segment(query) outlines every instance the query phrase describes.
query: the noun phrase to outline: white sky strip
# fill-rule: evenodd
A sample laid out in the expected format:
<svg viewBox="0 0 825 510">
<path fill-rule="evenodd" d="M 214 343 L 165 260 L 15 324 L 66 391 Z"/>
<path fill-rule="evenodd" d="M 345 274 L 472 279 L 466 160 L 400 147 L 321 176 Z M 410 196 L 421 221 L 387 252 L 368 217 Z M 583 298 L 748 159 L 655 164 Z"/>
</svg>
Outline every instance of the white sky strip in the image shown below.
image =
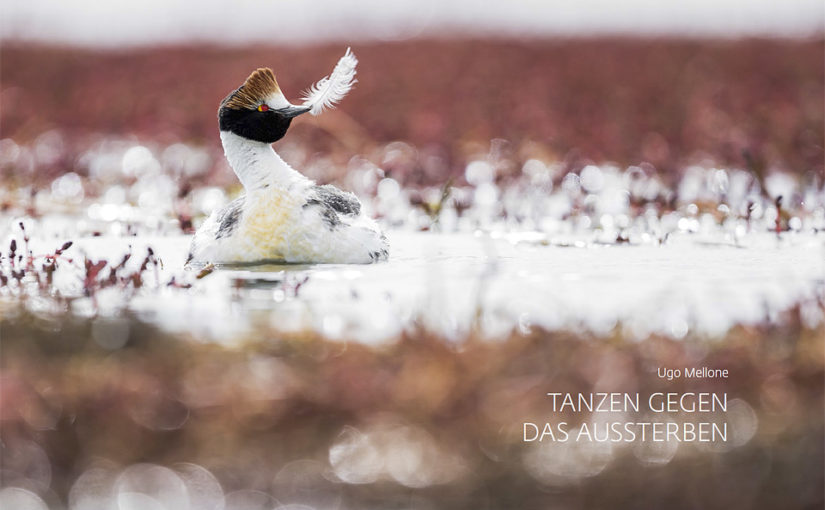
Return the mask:
<svg viewBox="0 0 825 510">
<path fill-rule="evenodd" d="M 428 35 L 463 35 L 509 37 L 587 36 L 597 34 L 717 37 L 763 36 L 804 37 L 822 33 L 825 28 L 825 3 L 821 0 L 693 0 L 686 2 L 642 0 L 513 0 L 506 2 L 483 0 L 360 0 L 354 3 L 335 0 L 314 0 L 309 8 L 306 2 L 239 0 L 228 2 L 205 0 L 195 6 L 188 0 L 99 1 L 79 0 L 68 2 L 57 0 L 5 0 L 0 3 L 0 38 L 58 42 L 94 46 L 121 46 L 163 44 L 198 41 L 219 44 L 271 43 L 292 44 L 332 41 L 395 40 Z"/>
<path fill-rule="evenodd" d="M 345 54 L 341 57 L 330 75 L 321 79 L 303 94 L 303 105 L 311 107 L 310 114 L 319 115 L 324 109 L 334 107 L 351 89 L 355 83 L 356 67 L 358 61 L 349 47 Z"/>
</svg>

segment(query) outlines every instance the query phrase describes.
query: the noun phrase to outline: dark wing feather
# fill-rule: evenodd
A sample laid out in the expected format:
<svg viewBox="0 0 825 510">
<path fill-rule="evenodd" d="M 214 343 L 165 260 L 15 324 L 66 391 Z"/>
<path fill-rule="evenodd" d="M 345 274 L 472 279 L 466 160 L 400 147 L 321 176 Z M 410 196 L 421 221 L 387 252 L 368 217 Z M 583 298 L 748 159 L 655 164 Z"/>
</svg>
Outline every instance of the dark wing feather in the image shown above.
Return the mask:
<svg viewBox="0 0 825 510">
<path fill-rule="evenodd" d="M 340 215 L 356 217 L 360 214 L 361 209 L 361 205 L 355 195 L 351 193 L 342 191 L 331 185 L 325 185 L 321 186 L 313 186 L 310 191 L 309 196 L 303 207 L 318 206 L 322 217 L 331 230 L 341 224 Z"/>
<path fill-rule="evenodd" d="M 314 200 L 325 205 L 338 213 L 353 216 L 360 215 L 361 205 L 355 195 L 349 192 L 345 192 L 338 189 L 331 185 L 324 185 L 322 186 L 314 186 L 310 194 L 310 200 Z"/>
<path fill-rule="evenodd" d="M 245 197 L 242 195 L 228 204 L 224 208 L 219 211 L 217 216 L 218 228 L 216 235 L 216 239 L 219 239 L 231 236 L 236 227 L 239 222 L 243 208 Z"/>
</svg>

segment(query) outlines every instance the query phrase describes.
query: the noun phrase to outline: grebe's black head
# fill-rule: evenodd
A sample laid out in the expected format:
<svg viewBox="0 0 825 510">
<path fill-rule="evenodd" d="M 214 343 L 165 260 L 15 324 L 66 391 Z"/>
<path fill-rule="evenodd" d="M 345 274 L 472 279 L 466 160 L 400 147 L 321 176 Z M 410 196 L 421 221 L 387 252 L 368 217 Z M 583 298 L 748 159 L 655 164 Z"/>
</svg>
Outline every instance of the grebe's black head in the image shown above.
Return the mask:
<svg viewBox="0 0 825 510">
<path fill-rule="evenodd" d="M 251 74 L 241 86 L 229 94 L 221 103 L 218 114 L 220 129 L 254 141 L 272 143 L 282 138 L 290 125 L 292 118 L 309 111 L 310 107 L 293 105 L 288 102 L 281 91 L 271 70 L 267 68 L 259 68 Z"/>
</svg>

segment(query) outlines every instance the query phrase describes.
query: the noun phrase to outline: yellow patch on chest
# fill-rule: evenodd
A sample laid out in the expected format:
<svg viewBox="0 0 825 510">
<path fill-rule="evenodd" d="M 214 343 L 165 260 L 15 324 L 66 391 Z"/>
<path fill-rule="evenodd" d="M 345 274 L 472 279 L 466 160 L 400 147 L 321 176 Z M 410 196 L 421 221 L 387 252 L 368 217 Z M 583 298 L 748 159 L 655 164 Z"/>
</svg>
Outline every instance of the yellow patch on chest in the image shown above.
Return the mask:
<svg viewBox="0 0 825 510">
<path fill-rule="evenodd" d="M 268 188 L 253 193 L 247 199 L 248 206 L 242 216 L 237 237 L 246 241 L 244 245 L 245 252 L 242 256 L 244 260 L 285 259 L 289 248 L 289 235 L 294 228 L 295 215 L 301 211 L 300 199 L 282 190 L 272 190 Z"/>
</svg>

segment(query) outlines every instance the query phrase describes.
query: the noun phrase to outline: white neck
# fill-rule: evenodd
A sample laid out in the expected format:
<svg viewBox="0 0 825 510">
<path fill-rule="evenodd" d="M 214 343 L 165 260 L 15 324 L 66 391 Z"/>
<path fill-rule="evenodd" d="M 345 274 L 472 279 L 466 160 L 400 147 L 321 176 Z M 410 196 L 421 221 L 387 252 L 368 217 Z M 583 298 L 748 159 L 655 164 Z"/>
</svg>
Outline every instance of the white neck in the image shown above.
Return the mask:
<svg viewBox="0 0 825 510">
<path fill-rule="evenodd" d="M 249 191 L 269 185 L 285 187 L 292 183 L 306 178 L 288 165 L 273 149 L 270 144 L 246 139 L 228 131 L 221 131 L 220 135 L 226 158 L 246 190 Z"/>
</svg>

